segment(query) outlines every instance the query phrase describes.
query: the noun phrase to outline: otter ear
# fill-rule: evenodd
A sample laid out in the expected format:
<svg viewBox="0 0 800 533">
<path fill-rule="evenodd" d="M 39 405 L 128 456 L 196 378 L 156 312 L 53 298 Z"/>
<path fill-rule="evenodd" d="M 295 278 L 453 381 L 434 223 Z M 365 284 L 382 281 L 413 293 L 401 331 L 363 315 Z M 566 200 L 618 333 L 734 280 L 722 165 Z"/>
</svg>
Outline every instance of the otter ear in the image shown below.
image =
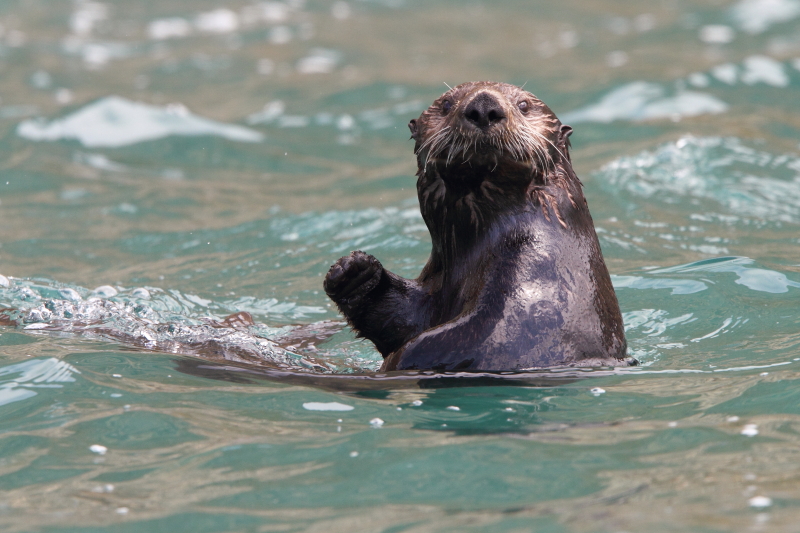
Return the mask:
<svg viewBox="0 0 800 533">
<path fill-rule="evenodd" d="M 416 119 L 412 119 L 408 124 L 408 126 L 411 132 L 411 139 L 417 140 L 418 132 Z"/>
<path fill-rule="evenodd" d="M 561 125 L 560 132 L 560 143 L 566 151 L 571 145 L 569 138 L 573 132 L 573 128 L 567 125 Z"/>
</svg>

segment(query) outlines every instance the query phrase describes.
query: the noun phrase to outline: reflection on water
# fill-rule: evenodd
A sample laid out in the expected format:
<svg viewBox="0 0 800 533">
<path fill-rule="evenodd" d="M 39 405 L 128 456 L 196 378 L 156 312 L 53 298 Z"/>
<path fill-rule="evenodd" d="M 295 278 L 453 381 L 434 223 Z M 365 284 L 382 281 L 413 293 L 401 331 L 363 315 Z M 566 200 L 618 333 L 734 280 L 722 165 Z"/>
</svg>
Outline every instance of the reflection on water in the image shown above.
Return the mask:
<svg viewBox="0 0 800 533">
<path fill-rule="evenodd" d="M 733 0 L 722 2 L 469 2 L 401 0 L 135 1 L 119 1 L 10 2 L 0 10 L 0 302 L 5 324 L 0 331 L 0 522 L 8 531 L 270 531 L 794 531 L 800 518 L 797 463 L 800 266 L 800 158 L 797 87 L 800 83 L 800 0 Z M 352 337 L 325 296 L 320 283 L 331 262 L 354 248 L 372 252 L 391 270 L 415 278 L 427 259 L 430 241 L 415 200 L 415 164 L 406 124 L 450 85 L 475 78 L 524 84 L 575 129 L 573 152 L 621 304 L 631 353 L 643 366 L 625 371 L 544 372 L 533 375 L 374 375 L 381 358 L 370 344 Z"/>
</svg>

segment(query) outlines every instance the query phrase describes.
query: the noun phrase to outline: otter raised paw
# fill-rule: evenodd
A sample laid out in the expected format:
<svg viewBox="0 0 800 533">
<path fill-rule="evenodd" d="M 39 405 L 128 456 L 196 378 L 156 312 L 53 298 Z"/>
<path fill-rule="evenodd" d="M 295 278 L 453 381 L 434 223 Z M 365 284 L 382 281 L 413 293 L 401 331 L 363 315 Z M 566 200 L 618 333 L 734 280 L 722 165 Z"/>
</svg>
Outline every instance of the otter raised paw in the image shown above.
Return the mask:
<svg viewBox="0 0 800 533">
<path fill-rule="evenodd" d="M 383 268 L 380 262 L 373 256 L 360 251 L 354 251 L 348 256 L 342 257 L 332 266 L 327 274 L 323 284 L 325 291 L 345 315 L 350 314 L 352 310 L 362 305 L 365 297 L 376 288 L 381 278 Z"/>
<path fill-rule="evenodd" d="M 531 93 L 505 83 L 476 82 L 459 85 L 443 95 L 410 124 L 418 166 L 417 188 L 422 216 L 431 234 L 432 252 L 418 279 L 407 280 L 384 269 L 375 258 L 359 251 L 337 261 L 325 279 L 325 289 L 358 334 L 372 341 L 385 358 L 382 369 L 517 370 L 557 366 L 635 365 L 634 359 L 627 358 L 622 318 L 580 182 L 571 167 L 568 138 L 573 129 L 561 123 L 551 110 Z"/>
</svg>

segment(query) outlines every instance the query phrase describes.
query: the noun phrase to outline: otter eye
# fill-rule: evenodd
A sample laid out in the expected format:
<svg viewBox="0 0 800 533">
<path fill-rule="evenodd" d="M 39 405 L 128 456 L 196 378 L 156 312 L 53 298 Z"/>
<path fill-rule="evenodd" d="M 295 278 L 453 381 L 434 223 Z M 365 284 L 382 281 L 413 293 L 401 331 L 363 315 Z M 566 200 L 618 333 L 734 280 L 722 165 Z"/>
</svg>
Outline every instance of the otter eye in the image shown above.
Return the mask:
<svg viewBox="0 0 800 533">
<path fill-rule="evenodd" d="M 517 104 L 517 105 L 519 109 L 523 114 L 527 114 L 529 110 L 529 103 L 525 100 L 521 101 Z"/>
<path fill-rule="evenodd" d="M 449 100 L 444 100 L 442 103 L 441 107 L 443 111 L 445 114 L 449 112 L 451 110 L 452 106 L 452 102 Z"/>
</svg>

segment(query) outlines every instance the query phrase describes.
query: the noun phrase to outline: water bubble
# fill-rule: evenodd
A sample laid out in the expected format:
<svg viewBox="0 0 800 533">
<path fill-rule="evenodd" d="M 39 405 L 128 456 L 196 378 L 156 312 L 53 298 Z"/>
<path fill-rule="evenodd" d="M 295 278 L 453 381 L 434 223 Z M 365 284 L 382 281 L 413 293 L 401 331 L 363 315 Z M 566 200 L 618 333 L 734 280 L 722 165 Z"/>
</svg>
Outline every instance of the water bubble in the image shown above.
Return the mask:
<svg viewBox="0 0 800 533">
<path fill-rule="evenodd" d="M 605 393 L 607 391 L 604 389 L 599 387 L 595 387 L 590 390 L 590 393 L 594 395 L 594 396 L 598 396 Z"/>
<path fill-rule="evenodd" d="M 94 289 L 93 293 L 101 297 L 106 298 L 110 298 L 116 296 L 119 292 L 113 287 L 108 285 L 104 285 L 98 287 Z"/>
<path fill-rule="evenodd" d="M 353 458 L 357 457 L 359 454 L 359 452 L 355 451 L 351 451 L 353 452 L 350 452 L 349 456 Z"/>
<path fill-rule="evenodd" d="M 118 514 L 123 515 L 124 515 L 128 514 L 129 510 L 129 508 L 125 507 L 118 507 L 115 512 Z"/>
<path fill-rule="evenodd" d="M 369 421 L 371 426 L 375 428 L 379 428 L 383 426 L 384 425 L 384 421 L 382 419 L 378 418 L 374 418 Z"/>
<path fill-rule="evenodd" d="M 120 374 L 112 374 L 112 377 L 116 378 L 120 378 L 123 376 Z"/>
<path fill-rule="evenodd" d="M 89 447 L 89 448 L 91 452 L 101 455 L 105 455 L 108 449 L 104 445 L 94 444 Z"/>
<path fill-rule="evenodd" d="M 135 289 L 130 293 L 132 297 L 140 299 L 150 299 L 150 292 L 146 289 L 141 287 Z"/>
<path fill-rule="evenodd" d="M 65 288 L 58 290 L 61 297 L 67 300 L 76 301 L 80 301 L 82 299 L 79 293 L 73 289 L 69 288 Z"/>
<path fill-rule="evenodd" d="M 424 403 L 420 400 L 413 400 L 415 401 L 411 402 L 411 405 L 417 407 L 422 405 Z"/>
<path fill-rule="evenodd" d="M 673 428 L 677 427 L 678 423 L 676 421 L 672 421 L 668 423 L 668 427 Z"/>
<path fill-rule="evenodd" d="M 456 406 L 449 406 L 445 409 L 449 410 L 454 411 L 460 411 L 460 408 Z"/>
<path fill-rule="evenodd" d="M 732 423 L 738 422 L 740 418 L 737 416 L 733 415 L 726 418 L 726 421 Z"/>
</svg>

